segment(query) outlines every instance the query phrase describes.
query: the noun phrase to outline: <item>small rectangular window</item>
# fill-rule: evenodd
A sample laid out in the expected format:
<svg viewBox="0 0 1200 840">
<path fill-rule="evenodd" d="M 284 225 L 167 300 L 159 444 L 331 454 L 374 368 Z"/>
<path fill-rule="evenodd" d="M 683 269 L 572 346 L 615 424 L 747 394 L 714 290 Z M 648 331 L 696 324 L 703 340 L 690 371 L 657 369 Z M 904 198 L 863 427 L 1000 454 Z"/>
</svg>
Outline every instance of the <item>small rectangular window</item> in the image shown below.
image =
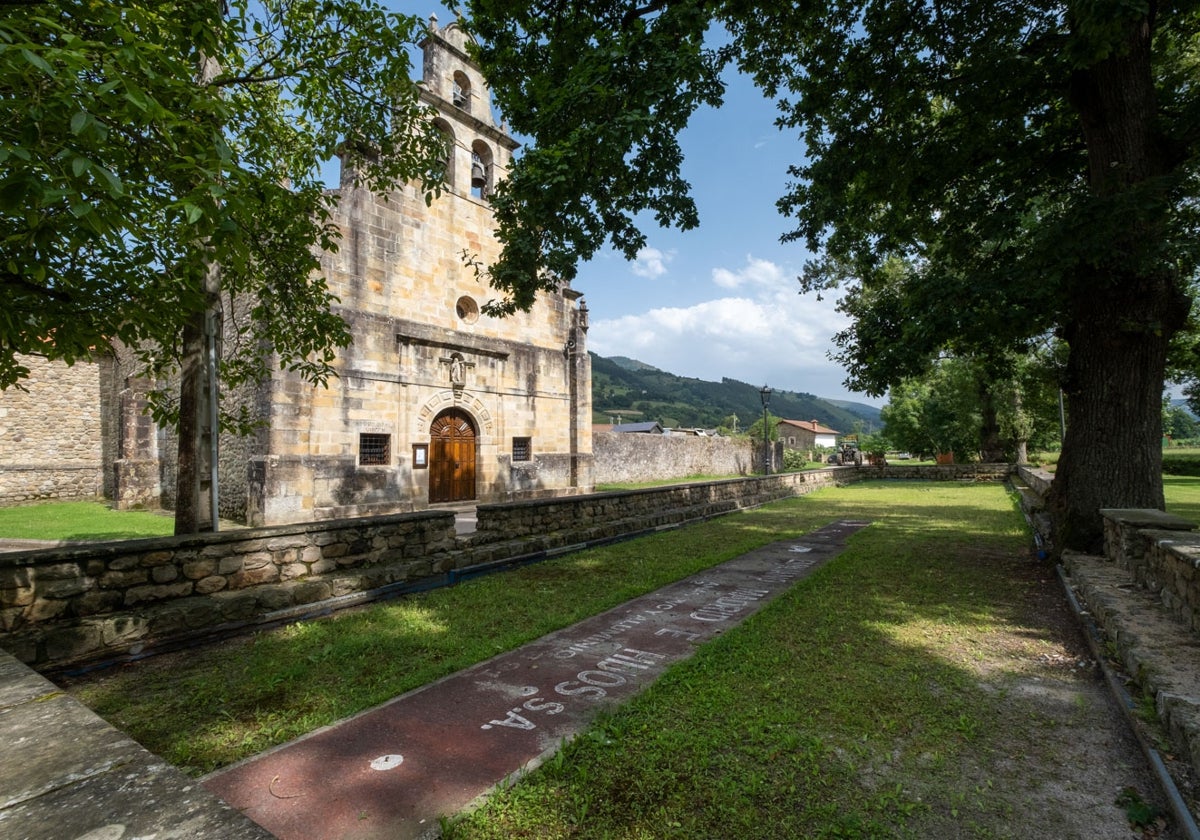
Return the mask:
<svg viewBox="0 0 1200 840">
<path fill-rule="evenodd" d="M 360 451 L 359 460 L 359 465 L 386 465 L 390 463 L 390 434 L 364 433 L 359 435 L 359 447 Z"/>
<path fill-rule="evenodd" d="M 527 437 L 515 437 L 512 441 L 512 459 L 514 462 L 519 461 L 527 461 L 531 460 L 531 438 Z"/>
</svg>

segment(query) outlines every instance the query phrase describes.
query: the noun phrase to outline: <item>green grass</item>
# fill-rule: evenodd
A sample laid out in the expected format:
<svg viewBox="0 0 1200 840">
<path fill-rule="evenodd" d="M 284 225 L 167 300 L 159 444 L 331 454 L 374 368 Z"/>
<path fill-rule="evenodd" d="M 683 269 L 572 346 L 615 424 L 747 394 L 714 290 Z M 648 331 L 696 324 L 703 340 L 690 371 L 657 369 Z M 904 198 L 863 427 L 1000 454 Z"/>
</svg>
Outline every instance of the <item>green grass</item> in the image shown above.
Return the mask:
<svg viewBox="0 0 1200 840">
<path fill-rule="evenodd" d="M 207 772 L 373 705 L 749 550 L 814 526 L 814 515 L 760 511 L 581 553 L 496 576 L 259 635 L 241 642 L 122 668 L 73 688 L 82 700 L 158 754 L 193 773 Z"/>
<path fill-rule="evenodd" d="M 780 518 L 822 509 L 824 518 L 863 516 L 875 523 L 855 537 L 847 551 L 759 614 L 675 667 L 646 692 L 606 718 L 531 776 L 492 797 L 482 809 L 447 827 L 451 838 L 565 837 L 853 837 L 904 836 L 906 823 L 927 815 L 930 795 L 951 798 L 960 757 L 1005 736 L 1000 697 L 983 691 L 974 667 L 999 627 L 1036 637 L 1022 608 L 1023 583 L 1007 574 L 1027 543 L 1019 516 L 999 487 L 865 483 L 779 504 L 772 509 Z M 939 777 L 933 789 L 919 794 L 904 780 L 917 771 Z M 872 784 L 864 784 L 865 768 L 872 768 Z"/>
<path fill-rule="evenodd" d="M 52 502 L 12 507 L 0 507 L 0 538 L 50 540 L 104 541 L 170 535 L 174 528 L 173 518 L 160 512 L 142 511 L 114 511 L 106 504 L 98 502 L 78 501 L 74 502 Z"/>
<path fill-rule="evenodd" d="M 1019 808 L 1026 774 L 1013 759 L 1041 749 L 1039 728 L 1048 725 L 1004 687 L 1010 674 L 1034 667 L 1048 647 L 1044 597 L 1062 600 L 1051 570 L 1029 559 L 1029 535 L 1011 497 L 998 485 L 890 481 L 834 488 L 678 530 L 580 553 L 514 571 L 201 650 L 124 667 L 67 688 L 143 744 L 194 775 L 229 764 L 760 545 L 794 537 L 841 517 L 872 520 L 843 553 L 747 621 L 672 668 L 642 695 L 602 719 L 522 781 L 493 795 L 482 809 L 444 827 L 452 838 L 869 837 L 1012 836 L 1012 808 Z M 1171 504 L 1197 504 L 1200 479 L 1166 484 Z M 1014 746 L 1014 735 L 1032 722 L 1032 739 Z M 1055 755 L 1048 766 L 1067 767 L 1071 760 Z"/>
<path fill-rule="evenodd" d="M 1200 525 L 1200 477 L 1194 476 L 1183 476 L 1163 475 L 1163 485 L 1167 512 L 1177 515 L 1196 523 Z"/>
<path fill-rule="evenodd" d="M 501 575 L 259 635 L 242 642 L 118 669 L 72 688 L 79 697 L 153 751 L 193 773 L 206 772 L 346 716 L 653 589 L 767 543 L 798 535 L 842 516 L 885 517 L 888 527 L 870 529 L 884 541 L 871 543 L 900 566 L 913 555 L 907 544 L 913 532 L 950 546 L 998 530 L 1014 550 L 1023 538 L 1022 523 L 1001 488 L 894 484 L 862 485 L 798 499 L 643 539 L 584 552 Z M 825 651 L 841 653 L 851 637 L 831 631 Z M 847 580 L 848 589 L 832 597 L 839 602 L 859 585 Z M 831 606 L 823 597 L 818 612 Z M 946 596 L 938 583 L 936 598 Z M 859 609 L 851 600 L 843 609 Z M 848 624 L 843 632 L 859 632 Z"/>
</svg>

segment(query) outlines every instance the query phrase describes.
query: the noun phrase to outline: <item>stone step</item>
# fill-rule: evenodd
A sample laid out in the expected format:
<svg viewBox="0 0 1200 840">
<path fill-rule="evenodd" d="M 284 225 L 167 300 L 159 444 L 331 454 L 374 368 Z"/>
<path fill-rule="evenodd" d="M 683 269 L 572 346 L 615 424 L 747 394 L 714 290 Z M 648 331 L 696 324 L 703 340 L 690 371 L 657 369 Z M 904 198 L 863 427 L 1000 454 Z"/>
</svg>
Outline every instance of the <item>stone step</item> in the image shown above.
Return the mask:
<svg viewBox="0 0 1200 840">
<path fill-rule="evenodd" d="M 1128 571 L 1104 557 L 1064 552 L 1063 563 L 1069 575 L 1069 581 L 1081 604 L 1106 636 L 1111 653 L 1138 685 L 1132 689 L 1154 699 L 1158 715 L 1177 750 L 1189 759 L 1191 766 L 1200 774 L 1200 636 L 1172 616 L 1158 597 L 1137 585 Z"/>
</svg>

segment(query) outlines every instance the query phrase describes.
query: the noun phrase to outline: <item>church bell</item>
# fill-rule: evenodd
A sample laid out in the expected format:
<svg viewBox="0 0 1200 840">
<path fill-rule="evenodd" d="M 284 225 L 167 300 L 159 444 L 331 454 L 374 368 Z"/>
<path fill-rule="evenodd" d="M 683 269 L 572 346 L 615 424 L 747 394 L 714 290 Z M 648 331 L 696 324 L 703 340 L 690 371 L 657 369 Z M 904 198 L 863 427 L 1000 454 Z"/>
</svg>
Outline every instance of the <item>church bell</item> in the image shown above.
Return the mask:
<svg viewBox="0 0 1200 840">
<path fill-rule="evenodd" d="M 471 184 L 472 188 L 484 188 L 487 183 L 485 169 L 482 163 L 477 160 L 472 162 L 471 173 Z"/>
</svg>

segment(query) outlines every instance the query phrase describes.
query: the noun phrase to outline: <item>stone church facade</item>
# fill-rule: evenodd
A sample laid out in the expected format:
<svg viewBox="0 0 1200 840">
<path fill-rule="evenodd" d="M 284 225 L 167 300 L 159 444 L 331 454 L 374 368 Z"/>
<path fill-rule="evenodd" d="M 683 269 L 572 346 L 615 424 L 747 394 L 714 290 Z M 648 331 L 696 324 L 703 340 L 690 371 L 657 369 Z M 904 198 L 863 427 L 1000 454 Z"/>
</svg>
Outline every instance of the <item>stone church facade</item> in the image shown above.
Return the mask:
<svg viewBox="0 0 1200 840">
<path fill-rule="evenodd" d="M 418 188 L 407 187 L 384 197 L 354 186 L 351 175 L 344 172 L 335 222 L 343 234 L 339 252 L 322 256 L 322 268 L 355 338 L 338 359 L 339 377 L 323 390 L 281 373 L 269 384 L 269 421 L 260 439 L 261 455 L 249 458 L 246 519 L 258 525 L 426 507 L 430 504 L 501 500 L 591 490 L 591 367 L 586 349 L 587 311 L 579 293 L 565 286 L 553 294 L 540 293 L 532 311 L 495 319 L 481 312 L 490 292 L 463 260 L 464 251 L 488 263 L 500 254 L 487 196 L 505 173 L 517 144 L 494 120 L 487 84 L 466 53 L 466 36 L 456 23 L 439 29 L 433 19 L 423 47 L 423 100 L 437 110 L 436 124 L 446 138 L 450 155 L 445 190 L 428 206 Z"/>
<path fill-rule="evenodd" d="M 488 195 L 505 174 L 517 144 L 494 119 L 487 84 L 466 53 L 466 35 L 455 23 L 439 29 L 434 18 L 423 44 L 423 100 L 434 108 L 450 154 L 445 190 L 428 205 L 418 187 L 408 186 L 381 197 L 354 185 L 353 173 L 343 172 L 334 222 L 343 233 L 339 251 L 322 255 L 322 271 L 354 338 L 334 362 L 339 375 L 324 388 L 312 386 L 286 371 L 277 371 L 253 393 L 225 395 L 223 399 L 250 401 L 264 424 L 248 439 L 222 435 L 219 474 L 221 516 L 261 525 L 405 511 L 436 505 L 496 501 L 592 491 L 591 376 L 586 344 L 587 311 L 579 293 L 564 285 L 554 293 L 540 293 L 531 311 L 497 319 L 481 311 L 491 292 L 463 259 L 466 252 L 487 264 L 499 255 Z M 99 379 L 129 386 L 110 400 L 125 415 L 105 424 L 106 450 L 106 496 L 144 503 L 160 490 L 165 505 L 173 505 L 174 440 L 164 431 L 149 435 L 133 419 L 139 408 L 135 385 L 115 372 Z M 121 433 L 137 425 L 138 435 Z"/>
</svg>

